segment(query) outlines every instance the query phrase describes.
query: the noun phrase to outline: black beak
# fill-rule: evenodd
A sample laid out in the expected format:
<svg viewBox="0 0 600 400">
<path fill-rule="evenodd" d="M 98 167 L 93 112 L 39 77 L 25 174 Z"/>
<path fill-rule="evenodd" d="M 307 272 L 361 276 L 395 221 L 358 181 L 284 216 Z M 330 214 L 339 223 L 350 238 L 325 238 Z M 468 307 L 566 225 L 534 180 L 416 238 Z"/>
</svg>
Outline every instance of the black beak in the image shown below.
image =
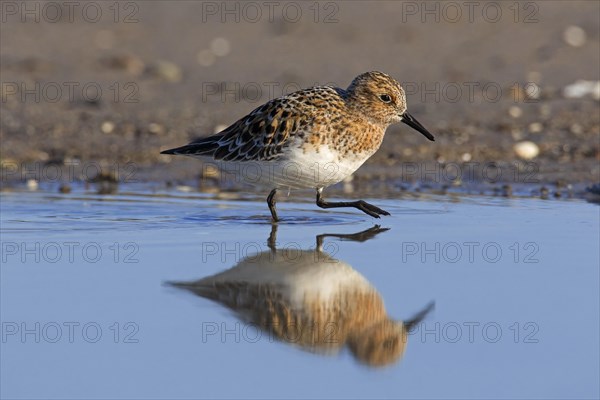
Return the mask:
<svg viewBox="0 0 600 400">
<path fill-rule="evenodd" d="M 435 140 L 433 135 L 411 115 L 407 112 L 406 112 L 400 117 L 402 118 L 402 122 L 406 124 L 419 132 L 431 141 Z"/>
</svg>

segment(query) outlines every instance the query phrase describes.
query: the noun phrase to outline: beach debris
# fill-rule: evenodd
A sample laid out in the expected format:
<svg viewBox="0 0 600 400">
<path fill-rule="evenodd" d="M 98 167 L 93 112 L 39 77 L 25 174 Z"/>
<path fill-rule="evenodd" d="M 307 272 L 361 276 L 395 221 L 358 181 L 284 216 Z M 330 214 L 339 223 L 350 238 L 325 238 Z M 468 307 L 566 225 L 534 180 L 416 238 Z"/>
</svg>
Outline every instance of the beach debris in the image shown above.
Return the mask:
<svg viewBox="0 0 600 400">
<path fill-rule="evenodd" d="M 522 141 L 515 144 L 513 148 L 518 157 L 527 160 L 532 159 L 538 156 L 540 151 L 538 145 L 531 141 Z"/>
</svg>

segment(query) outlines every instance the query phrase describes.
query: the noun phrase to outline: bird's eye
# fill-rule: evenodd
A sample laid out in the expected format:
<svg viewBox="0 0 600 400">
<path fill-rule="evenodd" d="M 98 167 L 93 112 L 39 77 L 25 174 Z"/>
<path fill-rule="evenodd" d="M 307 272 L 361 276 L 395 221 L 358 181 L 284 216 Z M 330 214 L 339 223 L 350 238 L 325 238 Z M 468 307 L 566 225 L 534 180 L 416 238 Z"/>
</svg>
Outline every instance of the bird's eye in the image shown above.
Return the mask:
<svg viewBox="0 0 600 400">
<path fill-rule="evenodd" d="M 383 94 L 379 96 L 382 101 L 386 103 L 389 103 L 391 101 L 391 97 L 387 94 Z"/>
</svg>

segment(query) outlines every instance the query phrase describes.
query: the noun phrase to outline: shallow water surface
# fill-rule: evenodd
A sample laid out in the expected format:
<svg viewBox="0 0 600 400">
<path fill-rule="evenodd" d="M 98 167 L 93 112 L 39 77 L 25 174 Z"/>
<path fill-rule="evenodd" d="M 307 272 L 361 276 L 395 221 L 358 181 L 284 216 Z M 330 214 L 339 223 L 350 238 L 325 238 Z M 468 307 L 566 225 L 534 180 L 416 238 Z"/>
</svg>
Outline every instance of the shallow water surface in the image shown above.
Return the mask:
<svg viewBox="0 0 600 400">
<path fill-rule="evenodd" d="M 279 203 L 282 224 L 271 226 L 265 202 L 217 200 L 204 196 L 149 195 L 145 193 L 105 196 L 82 193 L 66 195 L 39 193 L 1 193 L 2 221 L 1 316 L 2 321 L 1 394 L 3 398 L 285 398 L 324 397 L 381 398 L 528 398 L 599 397 L 599 206 L 579 201 L 434 196 L 418 200 L 371 200 L 393 215 L 376 221 L 354 210 L 321 210 L 309 203 Z"/>
</svg>

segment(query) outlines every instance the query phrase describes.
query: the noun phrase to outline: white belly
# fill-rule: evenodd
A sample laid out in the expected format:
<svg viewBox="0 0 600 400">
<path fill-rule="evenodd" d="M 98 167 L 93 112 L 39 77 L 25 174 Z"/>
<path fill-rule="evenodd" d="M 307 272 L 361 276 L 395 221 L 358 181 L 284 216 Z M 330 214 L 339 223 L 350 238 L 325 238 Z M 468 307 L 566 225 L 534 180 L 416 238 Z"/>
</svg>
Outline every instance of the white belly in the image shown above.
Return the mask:
<svg viewBox="0 0 600 400">
<path fill-rule="evenodd" d="M 228 176 L 234 176 L 238 180 L 253 184 L 260 184 L 274 188 L 294 189 L 313 188 L 323 188 L 338 183 L 353 173 L 369 158 L 370 154 L 363 154 L 340 159 L 338 153 L 325 147 L 321 147 L 319 153 L 309 151 L 305 152 L 300 149 L 290 149 L 280 160 L 264 161 L 226 162 L 203 159 L 205 162 L 212 163 Z"/>
</svg>

